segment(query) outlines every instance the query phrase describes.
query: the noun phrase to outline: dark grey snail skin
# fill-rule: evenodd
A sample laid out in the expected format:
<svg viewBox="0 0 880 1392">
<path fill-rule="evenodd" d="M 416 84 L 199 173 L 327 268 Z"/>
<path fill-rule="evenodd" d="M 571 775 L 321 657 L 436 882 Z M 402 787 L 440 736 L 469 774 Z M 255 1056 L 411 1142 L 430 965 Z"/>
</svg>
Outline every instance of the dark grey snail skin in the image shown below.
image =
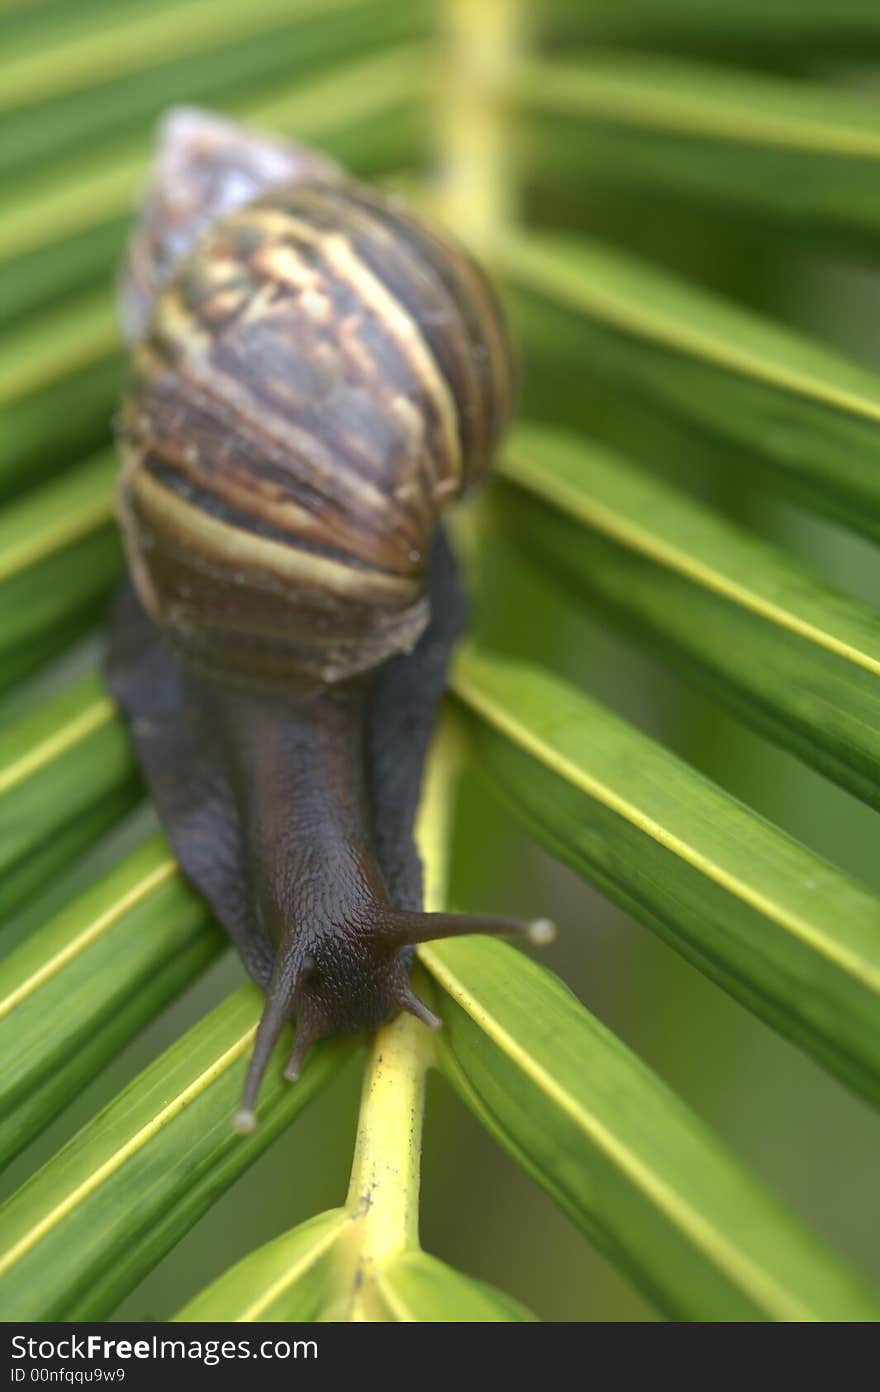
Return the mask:
<svg viewBox="0 0 880 1392">
<path fill-rule="evenodd" d="M 150 792 L 182 869 L 204 896 L 233 941 L 250 976 L 266 993 L 270 989 L 276 949 L 256 910 L 253 861 L 236 794 L 217 729 L 219 718 L 216 692 L 181 664 L 144 610 L 133 586 L 128 582 L 117 599 L 112 616 L 107 671 L 112 694 L 124 714 Z M 425 759 L 445 689 L 449 656 L 464 623 L 465 611 L 451 552 L 441 531 L 434 542 L 430 567 L 431 622 L 412 653 L 387 661 L 376 674 L 364 705 L 366 816 L 389 902 L 397 909 L 419 911 L 422 899 L 422 870 L 412 834 Z M 398 985 L 406 986 L 412 952 L 394 953 L 405 970 Z M 268 1016 L 264 1042 L 271 1048 L 277 1037 L 275 1018 Z M 309 1042 L 298 1023 L 298 1055 L 304 1054 Z M 284 1022 L 289 1014 L 284 990 L 278 996 Z M 381 996 L 376 1006 L 381 1014 L 386 1002 Z M 398 1004 L 412 1009 L 415 998 Z M 326 787 L 327 769 L 320 774 Z"/>
<path fill-rule="evenodd" d="M 408 983 L 415 943 L 470 932 L 517 933 L 530 927 L 508 919 L 421 913 L 421 866 L 412 835 L 423 767 L 445 686 L 449 656 L 464 623 L 464 603 L 437 513 L 485 471 L 510 407 L 510 361 L 504 327 L 491 290 L 468 257 L 386 199 L 350 182 L 321 156 L 270 141 L 210 116 L 186 112 L 168 125 L 153 184 L 132 248 L 123 293 L 132 346 L 132 378 L 118 426 L 124 466 L 118 502 L 132 578 L 116 603 L 107 670 L 159 814 L 181 865 L 229 933 L 249 973 L 267 995 L 237 1125 L 251 1130 L 260 1080 L 285 1023 L 295 1016 L 297 1036 L 285 1076 L 295 1079 L 309 1046 L 328 1035 L 374 1029 L 406 1009 L 436 1028 L 439 1024 Z"/>
</svg>

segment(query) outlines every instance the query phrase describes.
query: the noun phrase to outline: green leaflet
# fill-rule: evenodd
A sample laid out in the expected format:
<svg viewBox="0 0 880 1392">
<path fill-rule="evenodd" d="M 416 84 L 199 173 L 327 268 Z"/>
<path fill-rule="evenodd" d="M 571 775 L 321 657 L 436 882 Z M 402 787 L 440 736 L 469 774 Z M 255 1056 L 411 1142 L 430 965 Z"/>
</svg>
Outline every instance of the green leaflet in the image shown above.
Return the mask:
<svg viewBox="0 0 880 1392">
<path fill-rule="evenodd" d="M 877 50 L 880 33 L 880 18 L 871 0 L 754 0 L 709 4 L 701 0 L 583 0 L 548 0 L 542 19 L 548 28 L 595 44 L 598 39 L 642 44 L 650 42 L 663 46 L 671 41 L 683 46 L 702 45 L 729 54 L 729 44 L 762 54 L 767 50 L 785 55 L 801 48 L 824 55 L 837 49 L 859 56 Z"/>
<path fill-rule="evenodd" d="M 150 125 L 108 149 L 80 153 L 75 164 L 43 165 L 25 189 L 8 190 L 8 202 L 1 202 L 0 256 L 5 260 L 28 254 L 38 247 L 63 244 L 71 235 L 98 226 L 113 217 L 130 217 L 130 202 L 146 170 L 155 133 Z M 268 95 L 264 89 L 224 103 L 224 110 L 261 127 L 298 139 L 331 144 L 334 139 L 352 138 L 352 126 L 376 114 L 423 99 L 430 87 L 426 71 L 427 51 L 419 45 L 398 45 L 371 57 L 345 63 L 298 87 Z"/>
<path fill-rule="evenodd" d="M 642 54 L 636 56 L 607 54 L 575 63 L 543 62 L 523 64 L 513 88 L 529 114 L 529 174 L 541 187 L 577 184 L 581 194 L 601 184 L 632 188 L 644 199 L 667 193 L 745 208 L 762 218 L 784 217 L 800 232 L 816 227 L 875 239 L 880 227 L 874 191 L 880 157 L 880 120 L 872 99 L 823 85 L 778 79 Z"/>
<path fill-rule="evenodd" d="M 84 295 L 76 305 L 51 310 L 23 331 L 7 337 L 0 345 L 0 408 L 32 394 L 58 379 L 84 369 L 114 352 L 117 345 L 116 323 L 108 297 L 103 293 Z"/>
<path fill-rule="evenodd" d="M 87 676 L 49 699 L 30 714 L 0 732 L 0 922 L 39 885 L 75 857 L 133 804 L 139 789 L 130 749 L 109 697 L 96 676 Z"/>
<path fill-rule="evenodd" d="M 483 1282 L 467 1277 L 423 1251 L 410 1251 L 392 1261 L 377 1274 L 376 1287 L 389 1319 L 404 1322 L 533 1322 L 536 1318 L 515 1300 Z"/>
<path fill-rule="evenodd" d="M 112 499 L 118 464 L 111 452 L 104 452 L 58 482 L 40 490 L 34 490 L 0 514 L 0 587 L 14 584 L 19 577 L 49 561 L 60 552 L 112 523 Z"/>
<path fill-rule="evenodd" d="M 283 1082 L 281 1048 L 260 1095 L 260 1125 L 250 1137 L 237 1136 L 232 1125 L 260 1007 L 259 991 L 249 985 L 236 992 L 148 1067 L 0 1209 L 0 1300 L 8 1320 L 58 1320 L 103 1319 L 310 1100 L 352 1049 L 351 1041 L 336 1040 L 316 1047 L 295 1087 Z"/>
<path fill-rule="evenodd" d="M 743 445 L 772 464 L 783 482 L 822 510 L 873 537 L 880 537 L 880 377 L 814 342 L 607 246 L 577 238 L 517 232 L 501 235 L 496 260 L 527 311 L 531 330 L 541 333 L 541 351 L 553 353 L 554 316 L 578 326 L 580 350 L 578 366 L 598 379 L 617 382 L 700 426 Z"/>
<path fill-rule="evenodd" d="M 346 1209 L 338 1209 L 317 1216 L 257 1250 L 231 1268 L 178 1312 L 175 1321 L 318 1322 L 327 1317 L 333 1289 L 334 1250 L 352 1220 Z M 529 1321 L 535 1318 L 514 1300 L 481 1282 L 467 1278 L 441 1261 L 415 1249 L 390 1260 L 376 1275 L 373 1281 L 386 1318 L 391 1321 L 422 1322 L 484 1322 Z"/>
<path fill-rule="evenodd" d="M 44 658 L 80 634 L 100 613 L 108 588 L 119 572 L 121 548 L 112 516 L 112 483 L 117 467 L 112 456 L 104 453 L 57 481 L 36 490 L 7 507 L 0 517 L 0 658 L 2 662 L 1 685 L 9 684 Z"/>
<path fill-rule="evenodd" d="M 514 810 L 545 845 L 658 933 L 743 1003 L 797 1042 L 850 1085 L 876 1101 L 880 1095 L 880 901 L 606 709 L 547 673 L 469 650 L 462 653 L 455 670 L 454 689 L 464 705 L 476 754 Z"/>
<path fill-rule="evenodd" d="M 628 1050 L 583 1009 L 562 983 L 512 948 L 496 941 L 468 938 L 420 948 L 420 958 L 442 989 L 437 999 L 445 1024 L 438 1038 L 440 1064 L 480 1119 L 554 1199 L 674 1318 L 694 1321 L 874 1321 L 880 1309 L 876 1300 L 751 1179 L 689 1110 Z"/>
<path fill-rule="evenodd" d="M 606 604 L 614 620 L 634 624 L 640 641 L 653 645 L 762 731 L 876 807 L 880 802 L 880 616 L 827 588 L 779 552 L 753 538 L 705 506 L 580 437 L 525 426 L 514 433 L 502 463 L 502 475 L 517 486 L 515 496 L 503 495 L 506 528 L 585 595 L 588 604 Z"/>
<path fill-rule="evenodd" d="M 114 352 L 97 358 L 68 373 L 47 380 L 46 385 L 0 409 L 0 498 L 31 488 L 45 479 L 56 476 L 69 466 L 81 463 L 91 451 L 107 449 L 113 408 L 118 401 L 123 381 L 122 356 Z M 46 343 L 48 354 L 52 352 L 51 343 Z"/>
<path fill-rule="evenodd" d="M 345 1208 L 318 1215 L 253 1252 L 226 1272 L 191 1301 L 174 1317 L 176 1321 L 313 1322 L 320 1320 L 331 1284 L 333 1248 L 351 1220 Z"/>
<path fill-rule="evenodd" d="M 0 496 L 23 489 L 97 443 L 106 444 L 114 398 L 119 386 L 117 334 L 109 296 L 102 291 L 82 295 L 75 303 L 43 313 L 20 332 L 13 330 L 0 340 L 0 423 L 3 427 L 0 445 Z M 6 513 L 0 542 L 6 551 L 14 542 L 16 559 L 19 540 L 30 526 L 41 527 L 44 511 L 56 525 L 65 512 L 62 492 L 54 505 L 51 496 L 31 495 L 31 514 Z M 110 523 L 109 491 L 99 489 L 101 479 L 109 480 L 114 470 L 110 454 L 102 454 L 91 461 L 91 472 L 85 470 L 71 486 L 77 502 L 87 509 L 104 507 L 104 521 Z M 0 561 L 0 577 L 9 575 L 9 562 Z"/>
<path fill-rule="evenodd" d="M 145 133 L 165 108 L 179 102 L 216 108 L 243 101 L 262 102 L 274 91 L 280 95 L 315 81 L 327 66 L 388 50 L 395 42 L 425 36 L 425 6 L 419 3 L 388 4 L 378 0 L 348 0 L 348 4 L 289 6 L 281 24 L 268 29 L 257 6 L 243 19 L 248 32 L 233 35 L 220 24 L 217 29 L 218 44 L 156 54 L 145 50 L 135 56 L 121 53 L 117 26 L 115 60 L 129 60 L 129 70 L 123 75 L 56 95 L 52 102 L 30 103 L 1 115 L 8 138 L 0 152 L 0 181 L 14 177 L 27 189 L 44 178 L 50 164 L 60 180 L 69 176 L 63 162 L 80 164 L 85 150 L 111 160 L 139 129 Z M 24 62 L 44 61 L 52 46 L 45 15 L 37 33 L 18 36 Z M 110 27 L 106 23 L 83 41 L 97 59 Z M 156 0 L 140 0 L 141 11 L 148 8 L 155 26 L 163 21 Z M 5 24 L 4 53 L 11 57 L 12 38 Z M 139 0 L 127 0 L 125 17 L 133 16 Z M 64 9 L 82 13 L 82 0 Z M 164 5 L 179 15 L 186 5 Z"/>
<path fill-rule="evenodd" d="M 227 941 L 211 921 L 204 905 L 182 882 L 164 839 L 156 835 L 0 963 L 0 1161 L 6 1161 L 36 1135 L 117 1052 L 218 954 Z"/>
<path fill-rule="evenodd" d="M 0 102 L 0 112 L 21 106 L 53 101 L 69 92 L 94 87 L 188 53 L 201 54 L 257 32 L 282 30 L 292 19 L 289 0 L 252 0 L 246 8 L 229 0 L 185 0 L 173 6 L 136 6 L 114 15 L 114 22 L 95 25 L 91 14 L 79 35 L 66 24 L 54 44 L 49 33 L 40 43 L 37 31 L 30 42 L 20 43 L 15 62 L 8 65 Z M 350 9 L 357 0 L 298 0 L 296 20 L 320 11 Z"/>
</svg>

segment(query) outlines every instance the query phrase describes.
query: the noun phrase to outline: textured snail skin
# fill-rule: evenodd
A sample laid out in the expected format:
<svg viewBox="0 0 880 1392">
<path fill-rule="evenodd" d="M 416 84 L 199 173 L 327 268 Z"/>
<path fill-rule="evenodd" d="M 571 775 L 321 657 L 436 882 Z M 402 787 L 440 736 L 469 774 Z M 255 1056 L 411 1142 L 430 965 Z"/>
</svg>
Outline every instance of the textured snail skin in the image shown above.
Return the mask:
<svg viewBox="0 0 880 1392">
<path fill-rule="evenodd" d="M 240 697 L 199 678 L 173 653 L 143 608 L 132 584 L 125 584 L 113 609 L 107 666 L 111 690 L 126 719 L 150 792 L 182 869 L 205 898 L 234 943 L 250 976 L 278 1008 L 264 1015 L 260 1045 L 253 1062 L 256 1080 L 285 1021 L 296 1012 L 298 1062 L 316 1037 L 370 1028 L 415 1003 L 407 984 L 412 950 L 381 951 L 377 940 L 366 963 L 359 948 L 377 905 L 343 899 L 331 870 L 343 832 L 353 825 L 356 845 L 373 849 L 388 906 L 416 913 L 421 904 L 422 873 L 412 834 L 425 758 L 445 688 L 448 658 L 464 622 L 464 607 L 452 557 L 442 532 L 437 533 L 429 564 L 430 623 L 411 654 L 388 660 L 372 677 L 360 679 L 343 746 L 351 763 L 340 763 L 331 740 L 325 766 L 322 707 L 350 684 L 314 693 L 310 720 L 293 702 L 269 709 L 257 728 L 241 725 L 242 748 L 269 736 L 284 768 L 270 786 L 254 779 L 250 785 L 257 800 L 256 818 L 229 766 L 236 729 L 222 736 L 223 702 Z M 306 1030 L 301 1000 L 292 1000 L 309 939 L 317 962 L 325 946 L 332 971 L 330 999 L 323 994 Z M 280 959 L 259 899 L 261 885 L 278 910 L 276 924 L 293 950 Z M 295 762 L 305 734 L 307 742 L 316 726 L 319 739 L 304 768 Z M 315 821 L 302 823 L 316 805 L 299 797 L 318 788 L 327 798 Z M 433 915 L 420 915 L 413 926 L 431 936 Z M 361 784 L 361 798 L 351 802 L 352 777 Z M 319 918 L 311 915 L 315 904 L 324 900 L 326 912 Z M 275 962 L 285 967 L 272 993 Z M 290 872 L 296 862 L 306 872 L 297 880 Z M 245 720 L 249 697 L 237 712 Z M 349 1013 L 356 1000 L 363 1017 Z M 299 854 L 288 863 L 291 845 Z"/>
<path fill-rule="evenodd" d="M 193 200 L 159 188 L 136 236 L 126 283 L 130 322 L 143 320 L 145 286 L 155 295 L 145 334 L 133 344 L 132 377 L 118 427 L 124 464 L 118 501 L 132 580 L 116 605 L 107 670 L 162 820 L 182 867 L 209 902 L 267 997 L 239 1117 L 240 1130 L 252 1127 L 258 1084 L 285 1023 L 296 1016 L 296 1040 L 286 1076 L 294 1078 L 311 1043 L 328 1035 L 374 1029 L 405 1008 L 435 1026 L 439 1023 L 410 990 L 413 944 L 466 932 L 517 932 L 525 926 L 510 920 L 421 913 L 421 870 L 412 835 L 423 765 L 464 611 L 453 560 L 437 521 L 439 511 L 485 472 L 510 408 L 510 357 L 503 323 L 488 284 L 469 258 L 385 198 L 333 174 L 315 178 L 317 156 L 294 150 L 303 176 L 274 187 L 280 158 L 275 145 L 267 194 L 210 221 L 201 210 L 189 238 L 179 215 Z M 193 129 L 185 131 L 201 181 L 217 195 L 215 159 L 259 166 L 252 133 L 226 135 L 213 117 Z M 169 265 L 168 245 L 183 243 L 188 255 Z"/>
</svg>

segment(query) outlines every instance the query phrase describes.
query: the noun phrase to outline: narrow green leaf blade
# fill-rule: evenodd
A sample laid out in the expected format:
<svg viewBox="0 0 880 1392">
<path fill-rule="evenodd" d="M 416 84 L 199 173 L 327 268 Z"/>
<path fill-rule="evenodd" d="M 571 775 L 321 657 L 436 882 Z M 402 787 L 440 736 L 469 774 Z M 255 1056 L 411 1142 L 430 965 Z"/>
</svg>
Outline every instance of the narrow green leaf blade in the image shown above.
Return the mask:
<svg viewBox="0 0 880 1392">
<path fill-rule="evenodd" d="M 615 622 L 633 627 L 640 641 L 654 646 L 760 730 L 874 806 L 880 805 L 880 615 L 824 586 L 781 553 L 745 533 L 706 506 L 583 438 L 525 425 L 514 433 L 502 464 L 503 476 L 517 486 L 516 495 L 503 497 L 506 528 L 585 596 L 591 606 L 602 604 Z"/>
<path fill-rule="evenodd" d="M 112 523 L 112 498 L 118 463 L 112 451 L 103 452 L 57 483 L 32 491 L 0 513 L 0 585 L 7 585 L 47 561 L 57 552 L 75 544 Z"/>
<path fill-rule="evenodd" d="M 216 1280 L 178 1312 L 174 1319 L 181 1322 L 219 1321 L 242 1322 L 317 1322 L 324 1311 L 331 1282 L 333 1249 L 352 1220 L 345 1209 L 338 1209 L 320 1214 L 251 1253 Z"/>
<path fill-rule="evenodd" d="M 829 85 L 793 81 L 644 54 L 638 56 L 605 54 L 598 58 L 524 64 L 514 79 L 514 91 L 530 116 L 528 172 L 540 187 L 594 189 L 599 185 L 629 188 L 650 197 L 665 193 L 743 209 L 761 218 L 782 218 L 799 234 L 812 228 L 875 240 L 880 229 L 875 190 L 880 160 L 880 121 L 874 101 Z"/>
<path fill-rule="evenodd" d="M 7 137 L 0 152 L 0 181 L 16 178 L 26 191 L 51 163 L 60 177 L 66 177 L 60 159 L 76 164 L 86 152 L 110 157 L 135 132 L 145 130 L 165 108 L 183 101 L 216 109 L 231 100 L 263 101 L 273 92 L 290 92 L 313 81 L 326 67 L 392 47 L 395 43 L 425 37 L 427 27 L 424 3 L 351 2 L 342 6 L 290 6 L 281 24 L 270 28 L 256 22 L 245 35 L 232 35 L 221 27 L 219 47 L 178 49 L 158 55 L 139 50 L 126 55 L 116 32 L 116 56 L 136 62 L 137 70 L 53 96 L 52 101 L 28 105 L 3 114 L 3 127 Z M 45 24 L 21 46 L 21 55 L 28 63 L 53 46 Z M 86 43 L 106 44 L 107 18 L 98 11 L 82 29 Z M 4 33 L 4 59 L 11 67 L 14 51 L 10 36 Z M 169 0 L 148 0 L 156 23 L 158 5 Z M 127 0 L 126 15 L 131 15 L 138 0 Z M 75 10 L 82 14 L 82 0 L 78 0 Z M 171 5 L 176 18 L 182 6 Z"/>
<path fill-rule="evenodd" d="M 144 127 L 121 143 L 80 156 L 74 164 L 67 161 L 42 166 L 26 188 L 9 189 L 0 204 L 4 218 L 0 230 L 0 262 L 10 262 L 43 247 L 58 247 L 65 239 L 129 213 L 131 202 L 145 173 L 154 132 Z M 272 95 L 262 92 L 224 101 L 223 110 L 263 128 L 289 134 L 291 138 L 323 142 L 330 147 L 359 124 L 385 111 L 406 107 L 431 94 L 426 49 L 416 44 L 401 44 L 377 55 L 346 62 L 303 85 Z"/>
<path fill-rule="evenodd" d="M 366 0 L 298 0 L 294 15 L 289 0 L 252 0 L 246 8 L 229 0 L 181 0 L 173 6 L 130 7 L 97 24 L 90 15 L 80 33 L 62 32 L 54 43 L 49 39 L 25 47 L 9 65 L 0 99 L 0 112 L 51 101 L 71 91 L 88 89 L 120 77 L 125 77 L 188 53 L 202 54 L 235 41 L 240 42 L 261 31 L 276 32 L 315 13 L 349 9 Z"/>
<path fill-rule="evenodd" d="M 183 882 L 163 837 L 155 835 L 110 874 L 32 936 L 0 964 L 0 1162 L 5 1162 L 50 1122 L 120 1049 L 218 954 L 227 941 L 210 919 L 205 905 Z"/>
<path fill-rule="evenodd" d="M 730 55 L 730 44 L 765 55 L 768 49 L 790 56 L 793 50 L 825 56 L 836 50 L 861 57 L 880 48 L 880 17 L 872 0 L 741 0 L 734 3 L 708 4 L 703 0 L 590 0 L 550 0 L 542 9 L 542 22 L 559 43 L 562 35 L 572 43 L 577 37 L 594 44 L 599 40 L 638 44 L 701 46 Z"/>
<path fill-rule="evenodd" d="M 237 1136 L 232 1127 L 262 998 L 254 986 L 240 989 L 155 1061 L 0 1209 L 0 1300 L 7 1320 L 71 1320 L 104 1318 L 313 1097 L 352 1049 L 350 1039 L 317 1045 L 295 1087 L 282 1080 L 283 1052 L 280 1048 L 261 1093 L 260 1124 L 251 1136 Z"/>
<path fill-rule="evenodd" d="M 109 587 L 119 572 L 121 549 L 112 516 L 112 489 L 117 467 L 113 456 L 106 452 L 67 475 L 28 494 L 0 512 L 0 685 L 9 685 L 33 665 L 32 644 L 41 660 L 53 649 L 68 643 L 94 621 Z"/>
<path fill-rule="evenodd" d="M 119 398 L 123 381 L 122 355 L 114 351 L 73 371 L 53 378 L 42 387 L 0 408 L 0 499 L 32 489 L 42 481 L 58 476 L 67 468 L 78 465 L 94 451 L 108 449 L 112 413 Z"/>
<path fill-rule="evenodd" d="M 514 289 L 514 308 L 531 309 L 531 332 L 535 352 L 535 310 L 560 314 L 577 325 L 591 374 L 618 382 L 686 419 L 746 447 L 775 466 L 780 481 L 829 514 L 872 537 L 880 537 L 880 377 L 812 341 L 625 254 L 586 240 L 517 232 L 500 238 L 495 258 Z M 547 332 L 541 351 L 552 351 L 553 332 Z"/>
<path fill-rule="evenodd" d="M 510 1297 L 485 1283 L 466 1276 L 434 1257 L 420 1250 L 414 1250 L 403 1254 L 387 1264 L 375 1276 L 375 1287 L 390 1320 L 401 1322 L 534 1322 L 536 1317 Z"/>
<path fill-rule="evenodd" d="M 686 1320 L 737 1321 L 875 1321 L 879 1303 L 748 1176 L 693 1114 L 621 1043 L 592 1017 L 557 979 L 506 944 L 472 938 L 420 948 L 420 957 L 442 989 L 438 1003 L 445 1023 L 439 1041 L 441 1065 L 476 1114 L 534 1178 L 669 1316 Z"/>
<path fill-rule="evenodd" d="M 90 675 L 79 680 L 0 733 L 0 924 L 28 894 L 77 856 L 134 803 L 140 788 L 128 742 L 113 706 L 97 675 Z"/>
<path fill-rule="evenodd" d="M 480 759 L 514 811 L 546 846 L 655 931 L 736 998 L 802 1046 L 848 1084 L 876 1102 L 880 1094 L 880 900 L 763 819 L 603 707 L 547 673 L 469 650 L 460 655 L 453 687 L 468 712 L 467 724 Z"/>
<path fill-rule="evenodd" d="M 118 334 L 110 297 L 102 291 L 85 293 L 76 304 L 53 309 L 28 324 L 25 329 L 5 337 L 0 343 L 0 408 L 40 390 L 60 378 L 71 375 L 111 355 L 117 347 Z"/>
</svg>

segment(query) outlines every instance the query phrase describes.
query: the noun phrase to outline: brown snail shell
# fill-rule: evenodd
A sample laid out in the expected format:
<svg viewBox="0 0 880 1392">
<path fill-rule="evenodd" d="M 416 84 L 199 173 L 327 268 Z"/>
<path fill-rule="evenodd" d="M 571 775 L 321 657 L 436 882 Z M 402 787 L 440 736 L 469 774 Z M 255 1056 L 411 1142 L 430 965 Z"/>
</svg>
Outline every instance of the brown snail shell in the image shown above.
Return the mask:
<svg viewBox="0 0 880 1392">
<path fill-rule="evenodd" d="M 206 675 L 270 687 L 298 677 L 343 680 L 413 646 L 426 624 L 425 562 L 438 512 L 485 472 L 510 409 L 510 353 L 495 297 L 472 261 L 386 197 L 345 179 L 316 181 L 310 176 L 282 186 L 212 224 L 159 293 L 146 334 L 134 352 L 132 381 L 121 418 L 124 467 L 119 509 L 142 602 L 180 650 Z"/>
</svg>

